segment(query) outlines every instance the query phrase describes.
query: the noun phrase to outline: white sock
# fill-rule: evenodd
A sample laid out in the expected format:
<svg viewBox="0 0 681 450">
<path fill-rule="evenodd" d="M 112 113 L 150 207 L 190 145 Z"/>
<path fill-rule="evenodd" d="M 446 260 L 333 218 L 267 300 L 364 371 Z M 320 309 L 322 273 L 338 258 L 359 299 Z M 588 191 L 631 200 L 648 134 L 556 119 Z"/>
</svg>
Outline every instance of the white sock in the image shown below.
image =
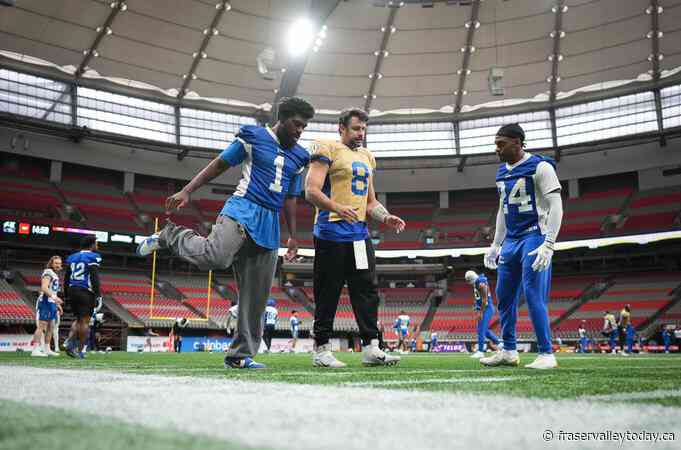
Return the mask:
<svg viewBox="0 0 681 450">
<path fill-rule="evenodd" d="M 59 351 L 59 338 L 58 321 L 53 331 L 53 342 L 55 350 L 55 351 Z"/>
<path fill-rule="evenodd" d="M 40 338 L 40 347 L 44 353 L 47 353 L 47 347 L 45 341 L 45 337 L 43 333 Z"/>
</svg>

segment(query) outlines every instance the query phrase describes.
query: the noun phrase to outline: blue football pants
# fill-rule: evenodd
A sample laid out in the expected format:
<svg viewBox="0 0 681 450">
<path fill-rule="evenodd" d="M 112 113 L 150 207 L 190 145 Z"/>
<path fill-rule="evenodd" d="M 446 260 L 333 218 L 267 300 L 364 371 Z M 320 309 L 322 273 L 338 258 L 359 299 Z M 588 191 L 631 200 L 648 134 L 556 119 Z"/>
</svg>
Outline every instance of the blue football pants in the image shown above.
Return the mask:
<svg viewBox="0 0 681 450">
<path fill-rule="evenodd" d="M 531 267 L 537 255 L 527 255 L 538 247 L 544 242 L 544 236 L 539 234 L 530 234 L 518 239 L 506 239 L 503 243 L 499 259 L 498 272 L 498 278 L 496 290 L 502 333 L 502 338 L 505 350 L 516 350 L 516 334 L 517 308 L 519 303 L 521 292 L 524 294 L 537 339 L 540 353 L 552 353 L 552 345 L 548 311 L 548 304 L 551 279 L 551 265 L 544 272 L 535 272 Z"/>
</svg>

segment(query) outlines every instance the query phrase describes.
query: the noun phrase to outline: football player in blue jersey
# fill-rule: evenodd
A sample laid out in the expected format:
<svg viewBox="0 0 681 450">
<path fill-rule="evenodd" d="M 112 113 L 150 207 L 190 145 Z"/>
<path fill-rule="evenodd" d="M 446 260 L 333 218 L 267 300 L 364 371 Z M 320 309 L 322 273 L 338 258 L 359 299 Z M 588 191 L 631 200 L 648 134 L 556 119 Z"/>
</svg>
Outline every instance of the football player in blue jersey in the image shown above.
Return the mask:
<svg viewBox="0 0 681 450">
<path fill-rule="evenodd" d="M 553 352 L 547 304 L 549 299 L 551 275 L 551 262 L 558 233 L 561 225 L 563 213 L 560 182 L 555 171 L 555 162 L 551 159 L 524 152 L 525 134 L 519 124 L 502 125 L 495 138 L 496 152 L 502 163 L 497 171 L 496 182 L 500 198 L 496 222 L 496 231 L 493 243 L 484 255 L 484 265 L 490 269 L 499 269 L 496 289 L 504 349 L 492 356 L 480 359 L 481 364 L 488 366 L 510 365 L 517 366 L 519 361 L 516 345 L 516 332 L 517 310 L 521 292 L 525 296 L 538 344 L 538 355 L 535 361 L 525 367 L 533 369 L 550 369 L 558 366 Z"/>
<path fill-rule="evenodd" d="M 670 352 L 670 346 L 671 342 L 672 332 L 671 328 L 667 325 L 663 325 L 662 334 L 663 343 L 664 347 L 664 352 L 667 354 L 671 353 Z M 640 349 L 641 353 L 643 351 L 643 347 L 641 345 Z"/>
<path fill-rule="evenodd" d="M 295 352 L 296 347 L 299 334 L 299 330 L 301 322 L 297 315 L 297 311 L 292 309 L 291 315 L 289 321 L 291 335 L 292 337 L 290 351 L 291 353 Z"/>
<path fill-rule="evenodd" d="M 316 350 L 313 356 L 313 365 L 318 367 L 341 368 L 346 365 L 333 356 L 329 342 L 333 329 L 333 324 L 342 288 L 347 281 L 352 306 L 359 330 L 363 348 L 362 364 L 373 366 L 397 364 L 399 358 L 384 353 L 379 347 L 377 322 L 379 300 L 375 269 L 375 256 L 367 225 L 368 216 L 399 233 L 404 229 L 406 223 L 400 218 L 392 214 L 376 199 L 373 184 L 376 162 L 371 152 L 363 146 L 368 118 L 367 112 L 352 107 L 340 113 L 338 126 L 340 141 L 321 140 L 314 142 L 312 160 L 306 182 L 306 197 L 316 208 L 315 222 L 313 231 L 315 252 L 313 272 L 314 282 L 315 312 L 314 330 Z"/>
<path fill-rule="evenodd" d="M 494 305 L 491 289 L 488 279 L 484 274 L 477 274 L 474 270 L 470 270 L 465 273 L 465 278 L 466 282 L 472 285 L 475 299 L 474 309 L 476 312 L 478 349 L 471 357 L 477 359 L 485 357 L 485 347 L 487 339 L 491 340 L 490 348 L 496 350 L 499 340 L 497 336 L 489 329 L 489 324 L 496 311 Z"/>
<path fill-rule="evenodd" d="M 242 126 L 230 146 L 198 173 L 183 189 L 166 200 L 166 211 L 171 211 L 186 206 L 190 200 L 190 194 L 231 167 L 241 166 L 242 177 L 235 192 L 226 202 L 207 238 L 202 237 L 193 230 L 167 222 L 164 228 L 140 243 L 137 255 L 145 256 L 160 248 L 167 248 L 174 254 L 204 270 L 225 269 L 234 264 L 239 292 L 238 322 L 236 336 L 231 343 L 224 361 L 226 368 L 260 369 L 266 367 L 252 359 L 259 349 L 263 330 L 263 314 L 273 281 L 280 241 L 279 216 L 282 207 L 289 232 L 287 260 L 291 260 L 297 253 L 295 213 L 296 199 L 302 192 L 302 173 L 310 162 L 310 152 L 297 143 L 309 120 L 314 116 L 314 108 L 300 97 L 283 98 L 278 105 L 278 119 L 274 127 Z"/>
<path fill-rule="evenodd" d="M 75 324 L 71 328 L 67 341 L 66 354 L 72 357 L 84 358 L 83 349 L 87 342 L 90 319 L 97 304 L 101 302 L 100 284 L 98 272 L 102 261 L 101 255 L 95 251 L 98 247 L 96 237 L 92 235 L 87 235 L 81 241 L 80 250 L 66 258 L 66 267 L 64 279 L 64 289 L 67 300 L 76 319 Z"/>
</svg>

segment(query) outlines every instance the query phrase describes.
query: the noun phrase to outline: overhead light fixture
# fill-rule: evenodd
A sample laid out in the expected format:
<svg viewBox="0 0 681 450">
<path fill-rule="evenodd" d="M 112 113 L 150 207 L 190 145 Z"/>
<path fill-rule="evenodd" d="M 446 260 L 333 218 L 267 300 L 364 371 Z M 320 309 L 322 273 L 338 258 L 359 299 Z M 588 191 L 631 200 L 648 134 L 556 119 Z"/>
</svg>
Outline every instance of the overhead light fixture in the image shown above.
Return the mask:
<svg viewBox="0 0 681 450">
<path fill-rule="evenodd" d="M 651 39 L 654 35 L 654 31 L 650 31 L 646 34 L 646 38 Z M 658 31 L 657 33 L 657 37 L 660 38 L 662 38 L 664 34 L 662 31 Z"/>
<path fill-rule="evenodd" d="M 564 38 L 566 34 L 563 30 L 556 32 L 556 30 L 552 31 L 551 32 L 549 35 L 552 39 L 556 37 L 557 34 L 559 38 Z"/>
<path fill-rule="evenodd" d="M 266 47 L 260 52 L 256 58 L 257 68 L 258 72 L 262 78 L 266 80 L 271 81 L 275 79 L 275 74 L 271 71 L 271 67 L 273 66 L 275 58 L 275 53 L 274 49 L 270 47 Z M 282 67 L 281 71 L 283 72 L 287 69 L 283 68 Z"/>
<path fill-rule="evenodd" d="M 652 6 L 648 6 L 650 7 L 646 8 L 645 12 L 648 16 L 649 15 L 653 12 Z M 658 6 L 657 11 L 658 15 L 663 13 L 664 10 L 662 6 Z"/>
<path fill-rule="evenodd" d="M 369 95 L 368 94 L 364 94 L 363 97 L 364 99 L 368 99 L 369 97 Z M 376 94 L 372 94 L 371 97 L 372 99 L 376 99 Z"/>
<path fill-rule="evenodd" d="M 290 55 L 296 57 L 303 55 L 308 49 L 312 43 L 316 34 L 312 22 L 308 19 L 302 18 L 293 23 L 289 29 L 287 36 L 287 45 Z"/>
</svg>

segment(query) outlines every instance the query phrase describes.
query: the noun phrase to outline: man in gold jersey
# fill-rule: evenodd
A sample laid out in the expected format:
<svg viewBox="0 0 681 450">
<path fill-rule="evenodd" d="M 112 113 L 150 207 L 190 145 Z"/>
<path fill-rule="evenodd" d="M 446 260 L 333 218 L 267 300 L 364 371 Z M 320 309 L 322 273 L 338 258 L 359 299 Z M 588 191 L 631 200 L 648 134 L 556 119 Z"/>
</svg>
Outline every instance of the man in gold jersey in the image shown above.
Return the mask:
<svg viewBox="0 0 681 450">
<path fill-rule="evenodd" d="M 619 331 L 619 342 L 622 356 L 627 356 L 632 353 L 633 347 L 633 342 L 635 331 L 631 323 L 631 308 L 629 304 L 626 304 L 620 312 L 619 317 L 618 329 Z M 626 350 L 624 345 L 626 340 L 627 345 Z"/>
<path fill-rule="evenodd" d="M 373 178 L 376 162 L 370 151 L 362 146 L 366 130 L 368 115 L 364 110 L 354 108 L 343 111 L 339 118 L 340 141 L 317 141 L 313 144 L 310 168 L 306 181 L 306 199 L 317 207 L 314 229 L 315 258 L 314 263 L 314 285 L 315 313 L 314 330 L 316 349 L 313 358 L 313 365 L 319 367 L 342 368 L 346 365 L 336 359 L 329 344 L 341 290 L 347 281 L 352 306 L 359 330 L 363 349 L 363 365 L 395 365 L 401 358 L 385 354 L 378 346 L 379 331 L 377 325 L 379 300 L 375 272 L 375 257 L 367 226 L 367 216 L 386 225 L 398 233 L 404 229 L 406 223 L 400 218 L 390 214 L 376 198 L 373 186 Z"/>
</svg>

